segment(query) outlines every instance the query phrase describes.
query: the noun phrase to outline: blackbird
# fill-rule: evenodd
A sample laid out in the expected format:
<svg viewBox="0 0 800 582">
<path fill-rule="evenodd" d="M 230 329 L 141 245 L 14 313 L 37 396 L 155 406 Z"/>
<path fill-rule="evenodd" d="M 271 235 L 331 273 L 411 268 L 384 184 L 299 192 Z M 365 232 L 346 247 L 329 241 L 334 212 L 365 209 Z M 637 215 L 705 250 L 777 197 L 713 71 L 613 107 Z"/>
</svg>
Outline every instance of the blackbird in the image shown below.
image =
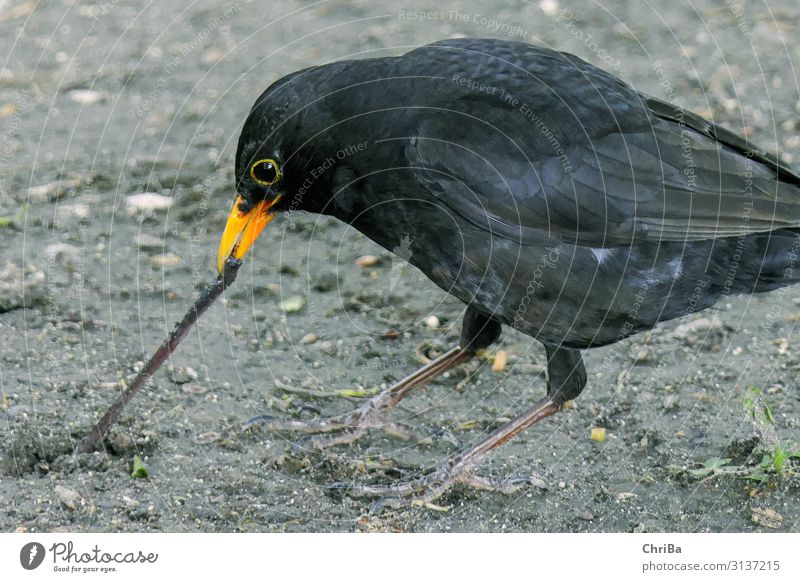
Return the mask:
<svg viewBox="0 0 800 582">
<path fill-rule="evenodd" d="M 236 196 L 219 249 L 220 270 L 226 258 L 242 258 L 266 224 L 280 213 L 303 211 L 337 217 L 388 250 L 404 248 L 403 257 L 466 306 L 458 345 L 348 414 L 311 421 L 262 419 L 271 429 L 310 432 L 316 446 L 350 443 L 370 428 L 398 431 L 385 415 L 413 389 L 468 359 L 497 340 L 505 324 L 543 343 L 547 359 L 547 394 L 524 413 L 418 479 L 387 486 L 356 486 L 355 492 L 385 496 L 391 506 L 434 499 L 456 483 L 507 488 L 512 482 L 496 484 L 473 474 L 474 466 L 489 452 L 578 396 L 588 381 L 581 350 L 618 342 L 662 322 L 706 309 L 728 294 L 764 292 L 798 282 L 800 271 L 794 269 L 800 245 L 800 175 L 745 138 L 680 107 L 638 92 L 620 79 L 572 55 L 529 44 L 492 39 L 456 39 L 425 45 L 400 56 L 335 62 L 298 71 L 275 82 L 257 99 L 243 126 L 236 155 Z"/>
</svg>

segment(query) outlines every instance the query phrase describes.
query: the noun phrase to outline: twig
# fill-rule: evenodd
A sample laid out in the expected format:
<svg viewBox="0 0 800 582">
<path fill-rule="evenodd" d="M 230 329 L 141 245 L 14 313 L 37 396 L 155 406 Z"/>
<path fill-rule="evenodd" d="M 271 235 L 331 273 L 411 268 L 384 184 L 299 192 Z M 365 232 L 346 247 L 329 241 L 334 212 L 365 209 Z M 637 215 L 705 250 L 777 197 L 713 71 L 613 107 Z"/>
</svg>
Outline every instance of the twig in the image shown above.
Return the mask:
<svg viewBox="0 0 800 582">
<path fill-rule="evenodd" d="M 199 318 L 235 279 L 242 260 L 230 258 L 226 261 L 223 273 L 210 283 L 168 337 L 153 355 L 128 388 L 124 391 L 83 440 L 78 443 L 75 450 L 76 454 L 93 452 L 111 427 L 115 424 L 126 406 L 141 388 L 158 370 L 174 351 L 187 334 L 190 329 Z"/>
</svg>

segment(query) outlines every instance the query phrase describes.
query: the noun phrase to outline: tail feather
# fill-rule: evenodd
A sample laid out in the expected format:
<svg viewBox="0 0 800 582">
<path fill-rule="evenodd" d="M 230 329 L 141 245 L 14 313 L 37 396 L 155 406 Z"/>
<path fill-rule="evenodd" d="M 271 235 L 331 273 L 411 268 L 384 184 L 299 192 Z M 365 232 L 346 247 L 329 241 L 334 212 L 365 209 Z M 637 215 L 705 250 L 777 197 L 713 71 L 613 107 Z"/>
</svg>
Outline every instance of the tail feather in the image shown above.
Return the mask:
<svg viewBox="0 0 800 582">
<path fill-rule="evenodd" d="M 770 291 L 800 282 L 800 229 L 781 229 L 772 232 L 753 235 L 744 238 L 748 239 L 745 251 L 733 257 L 738 265 L 734 291 L 749 293 L 758 293 Z"/>
</svg>

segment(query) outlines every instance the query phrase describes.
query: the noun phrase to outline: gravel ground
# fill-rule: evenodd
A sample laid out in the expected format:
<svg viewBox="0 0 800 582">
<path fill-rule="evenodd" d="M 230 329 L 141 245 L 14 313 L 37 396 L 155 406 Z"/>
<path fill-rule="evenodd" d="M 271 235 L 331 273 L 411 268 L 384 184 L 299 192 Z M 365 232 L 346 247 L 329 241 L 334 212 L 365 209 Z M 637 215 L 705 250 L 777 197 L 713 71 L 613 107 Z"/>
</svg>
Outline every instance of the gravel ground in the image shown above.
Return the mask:
<svg viewBox="0 0 800 582">
<path fill-rule="evenodd" d="M 368 516 L 368 501 L 326 492 L 324 484 L 343 481 L 388 482 L 413 475 L 467 445 L 544 393 L 543 349 L 529 338 L 507 329 L 498 348 L 510 355 L 505 371 L 492 371 L 493 352 L 409 397 L 394 414 L 421 437 L 411 443 L 372 433 L 356 444 L 318 454 L 293 445 L 289 438 L 241 426 L 257 413 L 295 418 L 344 411 L 359 404 L 356 394 L 381 388 L 419 365 L 418 357 L 454 344 L 463 307 L 417 272 L 342 224 L 313 215 L 272 223 L 224 299 L 212 308 L 108 439 L 106 452 L 70 459 L 71 448 L 182 315 L 200 287 L 212 278 L 216 249 L 232 194 L 234 153 L 241 122 L 254 99 L 271 81 L 306 65 L 353 56 L 397 54 L 420 44 L 454 36 L 513 38 L 573 52 L 656 96 L 674 101 L 752 138 L 790 163 L 800 164 L 800 91 L 794 67 L 800 60 L 800 5 L 792 1 L 635 3 L 616 0 L 594 3 L 560 0 L 495 4 L 466 0 L 429 12 L 435 3 L 367 1 L 257 2 L 30 1 L 0 2 L 0 141 L 0 525 L 6 531 L 800 531 L 800 459 L 790 456 L 800 449 L 800 357 L 794 344 L 800 308 L 797 288 L 756 297 L 735 297 L 714 309 L 586 355 L 590 384 L 574 407 L 527 431 L 480 466 L 486 476 L 533 475 L 532 485 L 510 495 L 456 488 L 439 501 L 446 511 L 418 508 Z M 136 454 L 148 469 L 148 479 L 130 476 Z M 605 440 L 592 440 L 592 429 L 605 428 Z"/>
</svg>

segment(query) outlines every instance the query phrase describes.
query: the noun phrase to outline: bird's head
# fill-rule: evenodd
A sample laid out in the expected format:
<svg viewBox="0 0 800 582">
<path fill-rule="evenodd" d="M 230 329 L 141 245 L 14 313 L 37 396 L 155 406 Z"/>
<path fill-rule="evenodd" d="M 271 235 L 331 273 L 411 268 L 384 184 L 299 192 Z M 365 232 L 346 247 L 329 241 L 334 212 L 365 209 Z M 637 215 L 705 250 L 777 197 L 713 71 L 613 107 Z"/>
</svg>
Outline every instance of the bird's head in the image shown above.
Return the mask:
<svg viewBox="0 0 800 582">
<path fill-rule="evenodd" d="M 288 209 L 309 210 L 300 195 L 311 188 L 303 188 L 304 180 L 317 155 L 308 143 L 309 132 L 316 130 L 307 123 L 319 113 L 313 105 L 308 106 L 311 83 L 302 78 L 303 70 L 281 79 L 268 88 L 257 100 L 244 123 L 237 147 L 235 172 L 236 194 L 220 244 L 218 255 L 218 269 L 220 274 L 228 257 L 243 258 L 261 232 L 277 213 Z M 320 182 L 314 190 L 323 187 Z"/>
<path fill-rule="evenodd" d="M 237 147 L 235 176 L 236 184 L 236 195 L 220 243 L 218 255 L 218 271 L 222 273 L 225 262 L 229 257 L 242 259 L 266 225 L 271 221 L 278 209 L 276 205 L 287 193 L 287 183 L 292 174 L 280 135 L 284 132 L 269 120 L 280 118 L 280 111 L 273 105 L 277 97 L 268 90 L 254 106 L 244 124 Z"/>
<path fill-rule="evenodd" d="M 244 153 L 240 143 L 236 173 L 236 195 L 220 243 L 218 255 L 218 270 L 221 274 L 225 261 L 230 257 L 238 259 L 243 258 L 267 224 L 271 221 L 278 209 L 277 204 L 286 194 L 286 172 L 290 170 L 281 151 L 277 149 L 267 152 Z"/>
<path fill-rule="evenodd" d="M 243 126 L 236 153 L 236 197 L 219 247 L 218 266 L 221 273 L 226 259 L 243 257 L 266 225 L 278 212 L 292 210 L 329 214 L 347 206 L 346 196 L 340 194 L 343 185 L 352 183 L 354 177 L 375 166 L 374 159 L 364 149 L 366 143 L 373 143 L 385 134 L 385 118 L 395 100 L 382 79 L 392 77 L 389 65 L 380 59 L 336 62 L 295 72 L 275 82 L 257 99 Z"/>
</svg>

